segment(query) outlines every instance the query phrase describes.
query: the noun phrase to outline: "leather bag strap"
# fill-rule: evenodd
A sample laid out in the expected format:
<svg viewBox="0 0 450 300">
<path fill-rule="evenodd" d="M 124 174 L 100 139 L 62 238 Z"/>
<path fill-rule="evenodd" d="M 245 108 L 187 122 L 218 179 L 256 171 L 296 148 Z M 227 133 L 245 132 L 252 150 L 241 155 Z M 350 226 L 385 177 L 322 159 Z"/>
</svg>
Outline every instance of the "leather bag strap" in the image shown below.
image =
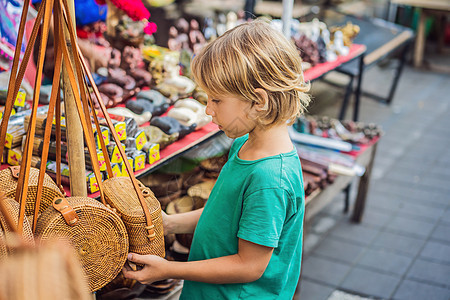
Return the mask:
<svg viewBox="0 0 450 300">
<path fill-rule="evenodd" d="M 44 59 L 48 36 L 49 30 L 49 25 L 51 17 L 53 4 L 53 0 L 47 0 L 45 3 L 43 22 L 41 29 L 41 38 L 37 64 L 36 78 L 35 81 L 35 87 L 33 95 L 33 99 L 32 110 L 30 118 L 28 130 L 25 142 L 25 149 L 24 153 L 16 191 L 16 201 L 20 203 L 18 231 L 21 234 L 23 230 L 23 223 L 25 212 L 25 206 L 28 189 L 29 171 L 30 173 L 32 151 L 35 133 L 37 109 L 39 101 L 39 96 L 42 79 L 42 75 Z"/>
<path fill-rule="evenodd" d="M 55 109 L 56 137 L 56 183 L 60 189 L 63 193 L 65 196 L 65 192 L 61 182 L 61 128 L 61 105 L 60 92 L 58 89 L 57 100 Z"/>
<path fill-rule="evenodd" d="M 102 203 L 106 205 L 106 202 L 104 198 L 104 191 L 102 183 L 102 179 L 101 174 L 99 168 L 93 136 L 92 128 L 91 124 L 87 125 L 86 119 L 81 102 L 75 77 L 74 69 L 72 65 L 66 43 L 62 42 L 60 43 L 62 50 L 64 59 L 69 79 L 69 82 L 74 93 L 75 100 L 78 113 L 83 130 L 85 139 L 92 162 L 93 169 L 95 174 L 100 191 L 100 195 Z M 60 28 L 58 35 L 60 41 L 65 41 L 65 39 L 62 31 Z M 73 29 L 69 25 L 69 32 Z M 78 57 L 74 55 L 75 61 L 76 61 Z M 55 9 L 55 13 L 61 10 Z"/>
<path fill-rule="evenodd" d="M 52 205 L 56 210 L 60 212 L 64 219 L 67 225 L 71 226 L 75 226 L 79 220 L 78 216 L 72 207 L 68 202 L 66 198 L 58 198 L 60 197 L 53 199 Z"/>
<path fill-rule="evenodd" d="M 118 147 L 119 152 L 122 158 L 131 181 L 140 202 L 143 209 L 147 224 L 146 228 L 148 232 L 147 236 L 150 241 L 154 239 L 156 235 L 149 210 L 147 204 L 141 191 L 139 187 L 139 184 L 136 179 L 123 149 L 122 147 Z M 109 127 L 111 131 L 113 138 L 117 145 L 121 144 L 113 125 L 111 120 L 102 101 L 98 101 L 102 112 Z M 92 76 L 88 70 L 85 60 L 84 60 L 80 49 L 77 45 L 77 50 L 79 57 L 84 69 L 86 75 L 90 81 L 97 99 L 101 99 L 100 95 L 92 77 Z M 66 23 L 70 24 L 72 18 L 68 18 L 67 15 L 68 8 L 66 0 L 62 0 L 65 8 L 64 15 Z M 73 38 L 75 36 L 72 27 L 68 25 L 70 34 Z"/>
<path fill-rule="evenodd" d="M 15 99 L 16 99 L 20 86 L 24 76 L 25 70 L 32 52 L 44 13 L 44 9 L 46 0 L 43 0 L 34 24 L 30 38 L 28 42 L 22 62 L 18 74 L 17 72 L 20 59 L 20 50 L 22 46 L 23 34 L 25 25 L 26 15 L 28 12 L 29 0 L 24 1 L 24 7 L 19 28 L 18 39 L 16 45 L 14 58 L 8 87 L 7 98 L 0 128 L 0 153 L 0 158 L 3 154 L 5 141 L 9 119 L 11 114 Z M 1 166 L 1 159 L 0 164 Z"/>
<path fill-rule="evenodd" d="M 56 96 L 60 93 L 59 88 L 60 77 L 54 75 L 52 84 L 52 88 L 46 122 L 45 126 L 44 137 L 42 152 L 41 157 L 41 161 L 35 205 L 34 210 L 34 215 L 32 229 L 33 233 L 35 232 L 41 199 L 43 187 L 44 177 L 46 171 L 46 167 L 50 143 L 51 137 L 53 114 L 58 99 L 60 98 Z M 59 46 L 55 44 L 55 63 L 54 74 L 61 74 L 62 66 L 62 54 Z M 59 16 L 55 13 L 53 18 L 55 31 L 59 28 L 60 24 Z M 61 147 L 59 144 L 59 148 Z"/>
</svg>

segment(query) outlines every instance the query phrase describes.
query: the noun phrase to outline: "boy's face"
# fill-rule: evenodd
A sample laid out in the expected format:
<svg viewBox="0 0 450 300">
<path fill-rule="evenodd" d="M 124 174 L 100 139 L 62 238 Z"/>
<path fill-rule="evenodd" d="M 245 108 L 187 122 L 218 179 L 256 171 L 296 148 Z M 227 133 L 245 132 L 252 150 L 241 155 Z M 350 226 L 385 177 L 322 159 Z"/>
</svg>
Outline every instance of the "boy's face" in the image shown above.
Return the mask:
<svg viewBox="0 0 450 300">
<path fill-rule="evenodd" d="M 221 130 L 223 130 L 226 135 L 231 138 L 236 138 L 244 135 L 250 132 L 255 128 L 257 123 L 253 120 L 252 120 L 250 116 L 254 115 L 254 108 L 252 103 L 238 98 L 232 95 L 222 95 L 224 96 L 209 97 L 207 102 L 206 113 L 212 117 L 213 123 L 217 124 Z"/>
</svg>

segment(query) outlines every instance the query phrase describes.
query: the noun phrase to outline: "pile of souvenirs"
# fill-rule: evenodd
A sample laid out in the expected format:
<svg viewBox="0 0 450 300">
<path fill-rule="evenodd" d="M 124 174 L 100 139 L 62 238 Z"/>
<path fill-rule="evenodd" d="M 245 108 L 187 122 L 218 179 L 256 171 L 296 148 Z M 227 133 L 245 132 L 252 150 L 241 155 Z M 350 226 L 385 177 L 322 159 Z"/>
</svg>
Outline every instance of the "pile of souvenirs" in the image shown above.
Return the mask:
<svg viewBox="0 0 450 300">
<path fill-rule="evenodd" d="M 326 187 L 327 185 L 332 183 L 337 175 L 360 176 L 364 174 L 364 168 L 356 163 L 357 156 L 365 147 L 370 145 L 376 141 L 382 134 L 381 128 L 377 125 L 371 123 L 367 124 L 360 122 L 356 122 L 349 120 L 342 121 L 324 116 L 302 116 L 290 129 L 290 137 L 295 142 L 295 146 L 302 163 L 302 167 L 304 179 L 305 194 L 309 195 Z"/>
<path fill-rule="evenodd" d="M 97 107 L 100 101 L 107 107 L 120 143 L 112 141 L 110 130 L 99 112 L 100 132 L 93 124 L 100 170 L 107 172 L 99 140 L 102 136 L 105 140 L 114 176 L 126 175 L 125 166 L 118 150 L 122 146 L 134 171 L 140 170 L 159 159 L 159 150 L 210 123 L 211 119 L 205 112 L 206 95 L 190 78 L 190 59 L 205 45 L 228 30 L 244 22 L 244 13 L 218 14 L 217 19 L 204 19 L 201 26 L 197 20 L 180 18 L 169 28 L 167 48 L 154 45 L 151 34 L 155 32 L 157 26 L 147 21 L 150 16 L 146 9 L 136 9 L 136 4 L 124 5 L 123 1 L 111 0 L 104 2 L 113 13 L 109 14 L 106 24 L 102 22 L 86 24 L 78 28 L 79 46 L 85 57 L 100 92 L 99 99 L 92 94 Z M 141 179 L 142 183 L 153 191 L 161 206 L 169 214 L 181 213 L 204 207 L 219 173 L 227 158 L 227 154 L 203 160 L 194 170 L 180 174 L 153 174 Z M 350 24 L 343 28 L 327 29 L 322 22 L 315 20 L 310 23 L 294 22 L 292 36 L 304 61 L 312 65 L 336 59 L 336 55 L 345 55 L 352 40 L 358 32 L 358 28 Z M 343 123 L 331 119 L 307 117 L 302 119 L 293 127 L 296 131 L 333 139 L 344 131 L 346 141 L 352 140 L 353 145 L 368 143 L 381 133 L 379 128 L 351 122 Z M 309 154 L 307 146 L 298 149 L 302 162 L 306 194 L 308 195 L 332 182 L 337 174 L 330 171 L 330 164 L 340 162 L 352 168 L 355 160 L 341 155 L 337 158 L 325 153 L 318 159 Z M 29 121 L 30 110 L 26 100 L 27 93 L 21 90 L 14 106 L 14 114 L 10 119 L 2 161 L 12 165 L 21 165 L 22 146 Z M 177 280 L 167 280 L 149 285 L 143 285 L 119 276 L 96 293 L 98 299 L 129 299 L 141 296 L 155 296 L 168 293 L 180 285 Z M 56 136 L 54 120 L 47 120 L 46 113 L 52 87 L 44 85 L 41 89 L 40 100 L 41 106 L 38 110 L 36 134 L 33 150 L 32 166 L 38 168 L 42 151 L 45 122 L 53 122 L 52 136 Z M 192 234 L 165 236 L 166 258 L 186 261 L 192 239 Z M 65 127 L 62 123 L 61 150 L 63 183 L 69 184 L 69 177 Z M 97 192 L 98 188 L 90 159 L 86 159 L 86 178 L 89 193 Z M 56 141 L 52 138 L 47 166 L 48 175 L 56 176 Z M 46 58 L 44 73 L 48 79 L 52 79 L 53 59 L 49 54 Z M 5 89 L 0 89 L 0 103 L 6 97 Z M 280 27 L 279 20 L 272 20 L 273 26 Z"/>
<path fill-rule="evenodd" d="M 333 26 L 328 28 L 326 24 L 316 18 L 309 22 L 301 22 L 294 18 L 291 23 L 291 35 L 302 59 L 307 64 L 303 66 L 306 69 L 314 66 L 320 63 L 336 60 L 339 56 L 344 56 L 348 54 L 353 41 L 360 31 L 360 27 L 350 22 L 343 26 Z M 282 28 L 282 24 L 281 20 L 273 20 L 272 24 L 281 31 Z"/>
</svg>

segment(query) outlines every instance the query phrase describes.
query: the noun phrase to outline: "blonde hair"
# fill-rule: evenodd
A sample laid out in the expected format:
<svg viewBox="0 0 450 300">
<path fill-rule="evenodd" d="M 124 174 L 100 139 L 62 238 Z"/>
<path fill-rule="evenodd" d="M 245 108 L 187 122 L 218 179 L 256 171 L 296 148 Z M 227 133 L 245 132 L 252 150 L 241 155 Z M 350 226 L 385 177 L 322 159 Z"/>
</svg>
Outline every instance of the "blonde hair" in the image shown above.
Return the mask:
<svg viewBox="0 0 450 300">
<path fill-rule="evenodd" d="M 264 89 L 268 95 L 267 109 L 260 114 L 257 121 L 264 127 L 269 127 L 273 125 L 288 122 L 292 124 L 298 116 L 304 112 L 310 101 L 308 93 L 310 87 L 309 83 L 305 83 L 301 67 L 301 59 L 294 45 L 279 32 L 271 27 L 266 21 L 257 20 L 252 22 L 242 24 L 228 31 L 213 42 L 204 47 L 200 53 L 193 59 L 191 66 L 192 73 L 197 84 L 211 96 L 219 96 L 224 94 L 233 95 L 244 100 L 254 103 L 258 103 L 260 99 L 254 89 L 259 88 Z"/>
</svg>

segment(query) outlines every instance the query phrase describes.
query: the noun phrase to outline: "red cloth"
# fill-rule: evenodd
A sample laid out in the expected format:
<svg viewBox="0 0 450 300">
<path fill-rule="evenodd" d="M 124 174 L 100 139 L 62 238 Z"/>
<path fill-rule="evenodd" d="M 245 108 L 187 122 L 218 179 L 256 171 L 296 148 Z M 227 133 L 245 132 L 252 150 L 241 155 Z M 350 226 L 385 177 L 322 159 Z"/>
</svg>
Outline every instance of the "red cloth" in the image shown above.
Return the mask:
<svg viewBox="0 0 450 300">
<path fill-rule="evenodd" d="M 92 37 L 99 37 L 103 36 L 103 33 L 101 32 L 90 32 L 83 29 L 79 27 L 76 28 L 77 34 L 77 35 L 79 38 L 86 39 Z"/>
<path fill-rule="evenodd" d="M 110 0 L 112 4 L 113 4 L 118 8 L 126 13 L 133 21 L 148 20 L 150 17 L 150 12 L 148 11 L 140 0 Z M 98 4 L 102 5 L 106 5 L 106 0 L 95 0 Z"/>
</svg>

